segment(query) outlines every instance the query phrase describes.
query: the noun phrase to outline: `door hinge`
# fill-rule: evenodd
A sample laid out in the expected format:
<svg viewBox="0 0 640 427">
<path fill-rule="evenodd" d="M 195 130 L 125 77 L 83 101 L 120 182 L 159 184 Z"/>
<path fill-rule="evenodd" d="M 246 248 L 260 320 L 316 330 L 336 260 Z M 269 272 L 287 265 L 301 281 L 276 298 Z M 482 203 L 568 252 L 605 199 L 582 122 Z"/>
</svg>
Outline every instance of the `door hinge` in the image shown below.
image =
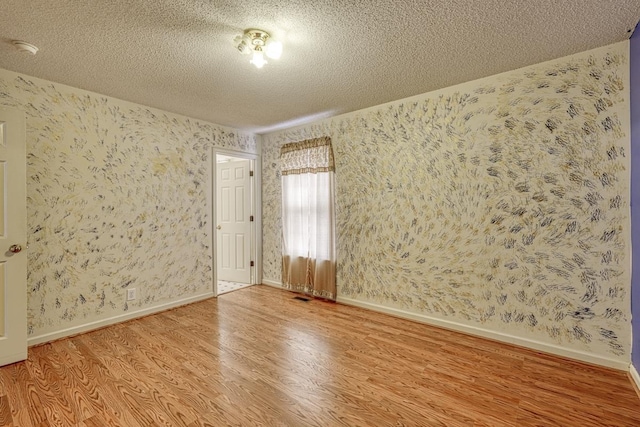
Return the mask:
<svg viewBox="0 0 640 427">
<path fill-rule="evenodd" d="M 249 174 L 250 177 L 253 177 L 254 175 L 254 171 L 250 171 Z"/>
<path fill-rule="evenodd" d="M 254 261 L 250 261 L 250 266 L 253 267 L 254 265 Z"/>
<path fill-rule="evenodd" d="M 254 221 L 254 217 L 252 214 L 250 217 L 250 222 L 253 222 Z"/>
</svg>

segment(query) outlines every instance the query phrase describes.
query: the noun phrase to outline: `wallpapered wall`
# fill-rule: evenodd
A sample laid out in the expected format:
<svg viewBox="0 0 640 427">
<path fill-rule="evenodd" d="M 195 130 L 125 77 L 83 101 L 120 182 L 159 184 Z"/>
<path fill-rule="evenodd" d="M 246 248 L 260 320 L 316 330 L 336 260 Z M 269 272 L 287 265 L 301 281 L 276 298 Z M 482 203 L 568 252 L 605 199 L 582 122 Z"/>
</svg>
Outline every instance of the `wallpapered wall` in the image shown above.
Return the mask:
<svg viewBox="0 0 640 427">
<path fill-rule="evenodd" d="M 552 344 L 628 362 L 630 342 L 629 201 L 628 42 L 610 46 L 366 110 L 265 136 L 263 140 L 263 215 L 264 279 L 280 282 L 280 200 L 279 145 L 325 134 L 332 138 L 336 161 L 338 260 L 338 295 Z"/>
<path fill-rule="evenodd" d="M 25 110 L 27 122 L 28 298 L 28 331 L 30 335 L 40 335 L 169 301 L 209 292 L 212 288 L 211 256 L 209 246 L 210 220 L 207 206 L 208 154 L 211 146 L 225 147 L 243 151 L 256 152 L 255 136 L 229 129 L 6 71 L 0 69 L 0 105 Z M 127 304 L 124 296 L 127 288 L 137 288 L 138 299 Z"/>
</svg>

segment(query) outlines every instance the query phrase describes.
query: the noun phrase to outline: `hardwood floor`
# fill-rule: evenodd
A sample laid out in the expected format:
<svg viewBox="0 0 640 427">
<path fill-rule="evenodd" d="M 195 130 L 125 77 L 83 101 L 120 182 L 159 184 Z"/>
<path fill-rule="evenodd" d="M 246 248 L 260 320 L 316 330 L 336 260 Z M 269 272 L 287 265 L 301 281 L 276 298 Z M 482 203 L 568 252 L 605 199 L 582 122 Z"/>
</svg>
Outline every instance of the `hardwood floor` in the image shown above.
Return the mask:
<svg viewBox="0 0 640 427">
<path fill-rule="evenodd" d="M 572 361 L 347 306 L 315 300 L 304 302 L 293 299 L 294 294 L 262 286 L 254 286 L 198 303 L 30 349 L 27 361 L 0 368 L 0 426 L 192 426 L 463 426 L 640 426 L 640 401 L 626 373 Z"/>
</svg>

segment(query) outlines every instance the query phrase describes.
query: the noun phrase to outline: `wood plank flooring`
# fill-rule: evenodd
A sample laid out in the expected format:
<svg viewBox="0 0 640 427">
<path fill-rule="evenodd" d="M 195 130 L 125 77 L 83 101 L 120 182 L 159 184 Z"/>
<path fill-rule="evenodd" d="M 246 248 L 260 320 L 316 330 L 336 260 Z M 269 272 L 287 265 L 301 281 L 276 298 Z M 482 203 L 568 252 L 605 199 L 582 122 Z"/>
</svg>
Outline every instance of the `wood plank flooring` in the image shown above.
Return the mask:
<svg viewBox="0 0 640 427">
<path fill-rule="evenodd" d="M 254 286 L 198 303 L 29 349 L 29 360 L 0 368 L 0 426 L 127 426 L 393 426 L 640 426 L 640 401 L 626 373 L 564 359 L 347 306 L 320 301 L 301 302 L 293 299 L 294 294 L 263 286 Z"/>
</svg>

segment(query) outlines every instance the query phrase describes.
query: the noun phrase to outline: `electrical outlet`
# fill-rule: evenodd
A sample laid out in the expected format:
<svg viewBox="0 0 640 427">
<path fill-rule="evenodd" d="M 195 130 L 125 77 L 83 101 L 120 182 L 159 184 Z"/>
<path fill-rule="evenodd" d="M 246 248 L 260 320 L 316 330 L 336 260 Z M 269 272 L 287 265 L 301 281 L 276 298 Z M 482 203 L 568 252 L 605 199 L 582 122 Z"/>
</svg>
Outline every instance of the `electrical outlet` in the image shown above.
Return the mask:
<svg viewBox="0 0 640 427">
<path fill-rule="evenodd" d="M 135 300 L 136 298 L 136 289 L 134 288 L 130 288 L 132 289 L 127 289 L 127 301 Z"/>
</svg>

